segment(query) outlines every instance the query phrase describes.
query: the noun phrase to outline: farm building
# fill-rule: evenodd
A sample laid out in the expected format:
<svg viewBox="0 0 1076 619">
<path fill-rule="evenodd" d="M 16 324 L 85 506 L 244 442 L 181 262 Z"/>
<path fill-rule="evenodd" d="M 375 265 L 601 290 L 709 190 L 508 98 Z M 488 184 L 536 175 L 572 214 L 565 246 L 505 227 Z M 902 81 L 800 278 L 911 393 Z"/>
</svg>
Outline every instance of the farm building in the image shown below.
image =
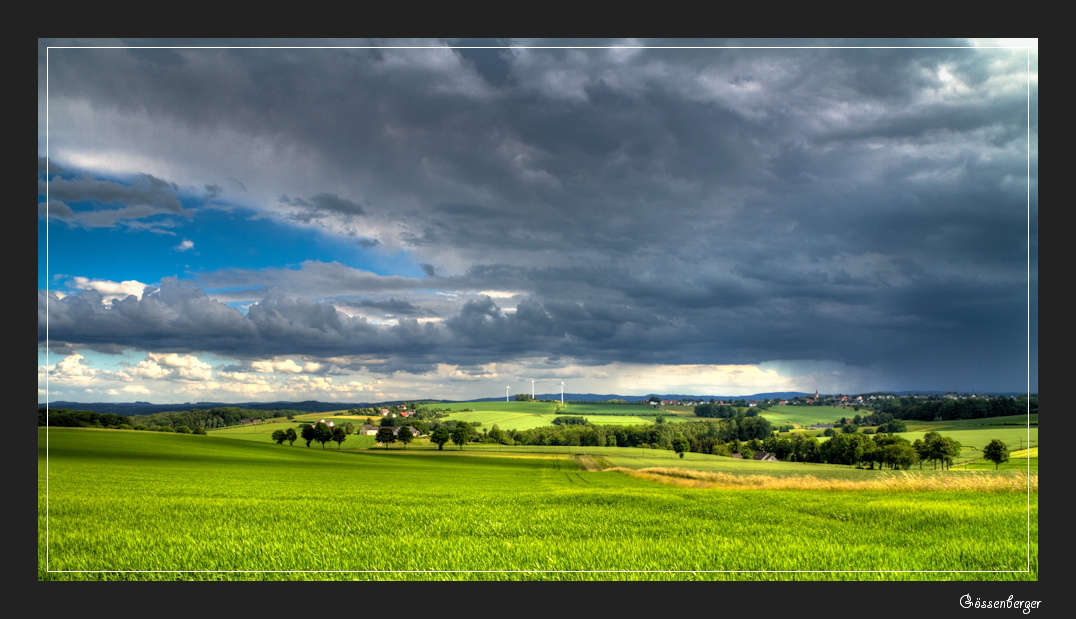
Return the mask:
<svg viewBox="0 0 1076 619">
<path fill-rule="evenodd" d="M 754 453 L 753 459 L 763 461 L 777 461 L 778 459 L 772 454 L 768 452 L 763 451 L 759 451 Z"/>
<path fill-rule="evenodd" d="M 363 424 L 360 430 L 360 434 L 369 435 L 376 435 L 378 427 L 370 424 Z"/>
</svg>

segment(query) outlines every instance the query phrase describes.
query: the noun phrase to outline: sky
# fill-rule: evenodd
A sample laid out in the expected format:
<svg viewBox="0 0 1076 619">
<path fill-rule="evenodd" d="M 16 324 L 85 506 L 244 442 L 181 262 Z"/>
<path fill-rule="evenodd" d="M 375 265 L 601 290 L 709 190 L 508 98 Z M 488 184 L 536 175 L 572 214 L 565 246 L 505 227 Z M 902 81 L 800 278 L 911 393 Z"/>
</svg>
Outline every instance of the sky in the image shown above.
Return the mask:
<svg viewBox="0 0 1076 619">
<path fill-rule="evenodd" d="M 40 40 L 38 75 L 38 401 L 182 403 L 186 402 L 460 400 L 524 393 L 576 393 L 738 395 L 783 391 L 856 394 L 874 391 L 1037 392 L 1037 41 L 1024 39 L 838 40 Z"/>
</svg>

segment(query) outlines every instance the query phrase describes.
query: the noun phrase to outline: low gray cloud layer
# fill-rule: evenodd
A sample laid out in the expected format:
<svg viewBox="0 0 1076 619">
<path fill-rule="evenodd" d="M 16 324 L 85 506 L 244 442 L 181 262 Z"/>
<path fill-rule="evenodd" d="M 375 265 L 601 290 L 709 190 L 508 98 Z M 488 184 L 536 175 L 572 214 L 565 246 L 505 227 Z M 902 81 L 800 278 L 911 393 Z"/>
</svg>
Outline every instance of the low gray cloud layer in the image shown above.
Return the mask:
<svg viewBox="0 0 1076 619">
<path fill-rule="evenodd" d="M 188 184 L 294 225 L 314 226 L 375 252 L 403 252 L 426 276 L 380 275 L 313 257 L 299 267 L 225 268 L 193 274 L 189 285 L 168 281 L 149 294 L 104 306 L 87 291 L 60 299 L 40 291 L 39 307 L 54 342 L 176 351 L 204 350 L 240 357 L 301 353 L 314 356 L 377 355 L 411 368 L 440 361 L 463 364 L 560 355 L 592 363 L 752 363 L 801 359 L 875 368 L 893 377 L 883 388 L 956 388 L 966 383 L 1015 390 L 1027 382 L 1028 287 L 1037 314 L 1037 86 L 1030 87 L 1026 50 L 959 48 L 944 49 L 293 49 L 60 50 L 51 54 L 48 75 L 55 170 L 77 171 L 108 135 L 112 160 L 136 161 L 130 185 L 92 176 L 52 180 L 50 198 L 62 205 L 93 198 L 114 208 L 99 211 L 100 225 L 120 215 L 115 204 L 184 214 L 175 183 Z M 205 296 L 215 290 L 259 290 L 245 314 Z M 482 291 L 514 292 L 510 302 Z M 398 324 L 379 324 L 373 316 L 398 318 Z M 58 205 L 53 217 L 76 217 Z M 250 193 L 226 191 L 239 181 Z"/>
</svg>

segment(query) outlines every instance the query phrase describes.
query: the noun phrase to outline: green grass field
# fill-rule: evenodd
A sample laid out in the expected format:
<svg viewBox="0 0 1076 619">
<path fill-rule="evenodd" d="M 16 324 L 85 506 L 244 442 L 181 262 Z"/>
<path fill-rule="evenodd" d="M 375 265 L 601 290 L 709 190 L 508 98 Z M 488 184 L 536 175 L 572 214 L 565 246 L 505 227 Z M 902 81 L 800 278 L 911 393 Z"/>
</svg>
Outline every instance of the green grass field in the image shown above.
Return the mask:
<svg viewBox="0 0 1076 619">
<path fill-rule="evenodd" d="M 40 428 L 39 433 L 39 580 L 168 580 L 183 579 L 546 580 L 890 580 L 1037 580 L 1037 493 L 959 491 L 929 492 L 707 489 L 670 486 L 611 471 L 582 471 L 570 454 L 480 449 L 339 450 L 290 446 L 236 438 L 111 430 Z M 872 531 L 885 522 L 885 535 L 833 535 L 842 531 Z"/>
<path fill-rule="evenodd" d="M 545 402 L 512 402 L 471 402 L 451 405 L 457 410 L 472 409 L 476 410 L 449 414 L 445 419 L 481 423 L 483 428 L 491 428 L 495 423 L 502 430 L 525 430 L 552 424 L 553 420 L 560 416 L 584 416 L 593 425 L 636 425 L 654 423 L 656 417 L 631 415 L 635 412 L 655 412 L 640 406 L 601 404 L 565 404 L 566 408 L 554 413 L 557 404 Z M 683 420 L 679 417 L 669 416 L 666 421 L 675 423 Z M 609 413 L 626 413 L 621 415 Z"/>
<path fill-rule="evenodd" d="M 952 470 L 990 471 L 994 470 L 1003 471 L 1029 471 L 1036 474 L 1038 470 L 1038 446 L 1026 449 L 1010 451 L 1010 461 L 998 464 L 984 459 L 977 459 L 961 465 L 955 465 Z"/>
<path fill-rule="evenodd" d="M 954 426 L 939 426 L 931 426 L 931 430 L 960 442 L 962 447 L 961 453 L 958 461 L 974 460 L 982 457 L 982 449 L 993 439 L 999 439 L 1006 443 L 1011 451 L 1038 446 L 1038 430 L 1037 426 L 1021 428 L 1016 426 L 986 426 L 975 429 L 950 429 Z M 923 438 L 926 431 L 898 433 L 897 435 L 912 441 Z M 969 425 L 960 425 L 955 428 L 969 428 Z M 935 422 L 939 424 L 944 422 Z"/>
<path fill-rule="evenodd" d="M 775 426 L 794 424 L 806 427 L 818 423 L 832 423 L 843 417 L 851 418 L 858 414 L 867 415 L 869 411 L 856 412 L 849 408 L 825 406 L 810 406 L 774 405 L 763 411 L 760 411 L 760 415 L 767 419 Z"/>
<path fill-rule="evenodd" d="M 955 430 L 962 430 L 1000 428 L 1019 428 L 1036 427 L 1038 420 L 1038 414 L 1028 415 L 1019 415 L 974 419 L 939 421 L 918 421 L 910 420 L 905 423 L 910 431 L 940 431 L 948 429 Z"/>
<path fill-rule="evenodd" d="M 490 402 L 460 402 L 454 403 L 432 404 L 429 408 L 440 409 L 450 409 L 454 411 L 465 410 L 470 410 L 484 412 L 492 411 L 499 412 L 511 412 L 527 414 L 552 414 L 558 403 L 548 402 L 525 402 L 512 400 L 505 402 L 496 401 Z"/>
</svg>

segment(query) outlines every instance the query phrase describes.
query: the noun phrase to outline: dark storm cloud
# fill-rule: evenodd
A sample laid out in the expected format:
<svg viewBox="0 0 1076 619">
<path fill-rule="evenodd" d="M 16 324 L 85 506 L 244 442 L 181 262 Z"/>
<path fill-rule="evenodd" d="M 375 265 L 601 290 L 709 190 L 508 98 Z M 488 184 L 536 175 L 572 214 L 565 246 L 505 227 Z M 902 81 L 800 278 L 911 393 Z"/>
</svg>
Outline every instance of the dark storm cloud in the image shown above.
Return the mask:
<svg viewBox="0 0 1076 619">
<path fill-rule="evenodd" d="M 50 198 L 69 202 L 92 201 L 108 205 L 112 204 L 131 205 L 148 205 L 158 207 L 174 213 L 183 213 L 183 208 L 177 196 L 179 189 L 177 185 L 148 174 L 139 174 L 130 185 L 112 181 L 98 180 L 86 176 L 72 179 L 54 178 L 47 185 L 43 180 L 39 181 L 39 193 L 44 195 L 47 189 Z"/>
<path fill-rule="evenodd" d="M 382 235 L 356 241 L 367 249 L 407 247 L 426 277 L 384 277 L 312 260 L 298 270 L 220 271 L 199 276 L 207 289 L 240 286 L 277 288 L 292 296 L 266 297 L 229 329 L 236 350 L 385 351 L 410 347 L 416 363 L 429 364 L 431 351 L 447 360 L 483 362 L 520 355 L 564 354 L 598 362 L 633 360 L 667 363 L 743 363 L 782 359 L 819 359 L 892 368 L 933 366 L 941 377 L 959 360 L 995 378 L 1022 376 L 1027 282 L 1027 74 L 1023 51 L 979 49 L 635 49 L 505 49 L 170 50 L 156 54 L 85 50 L 53 54 L 48 75 L 56 97 L 87 100 L 122 113 L 145 113 L 196 133 L 222 126 L 258 142 L 303 152 L 319 175 L 311 186 L 277 191 L 295 223 L 326 226 L 358 217 L 384 226 Z M 436 324 L 405 321 L 392 328 L 344 317 L 326 304 L 297 298 L 391 295 L 431 290 L 518 290 L 526 298 L 508 312 L 492 298 L 468 298 Z M 93 195 L 128 203 L 137 190 L 162 204 L 171 189 L 150 184 L 122 189 L 106 180 L 53 180 L 53 199 Z M 124 331 L 101 314 L 66 299 L 55 302 L 58 311 L 87 316 L 90 331 Z M 417 299 L 395 309 L 379 296 L 364 307 L 407 316 L 430 316 Z M 178 315 L 210 307 L 202 300 L 189 302 Z"/>
<path fill-rule="evenodd" d="M 45 157 L 39 157 L 38 160 L 39 165 L 38 170 L 39 175 L 48 175 L 48 176 L 68 174 L 68 171 L 54 162 Z"/>
<path fill-rule="evenodd" d="M 291 206 L 301 207 L 302 211 L 289 217 L 306 224 L 313 220 L 334 215 L 342 216 L 349 221 L 352 216 L 361 216 L 366 214 L 362 206 L 354 202 L 330 193 L 319 193 L 308 200 L 300 198 L 290 198 L 286 195 L 280 197 L 280 201 Z"/>
<path fill-rule="evenodd" d="M 341 305 L 379 310 L 391 315 L 407 315 L 420 314 L 425 315 L 425 311 L 406 301 L 392 298 L 386 300 L 375 300 L 365 299 L 356 303 L 343 302 Z"/>
</svg>

